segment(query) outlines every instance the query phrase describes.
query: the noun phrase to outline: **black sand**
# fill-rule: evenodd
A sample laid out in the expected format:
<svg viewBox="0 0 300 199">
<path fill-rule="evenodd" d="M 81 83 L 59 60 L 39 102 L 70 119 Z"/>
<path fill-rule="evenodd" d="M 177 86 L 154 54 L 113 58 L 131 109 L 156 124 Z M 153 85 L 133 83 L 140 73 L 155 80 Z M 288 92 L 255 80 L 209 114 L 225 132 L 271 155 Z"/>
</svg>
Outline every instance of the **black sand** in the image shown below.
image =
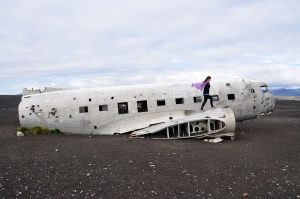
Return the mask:
<svg viewBox="0 0 300 199">
<path fill-rule="evenodd" d="M 16 96 L 0 96 L 0 198 L 142 198 L 243 198 L 243 194 L 247 193 L 250 198 L 300 198 L 300 102 L 290 101 L 278 101 L 274 114 L 257 119 L 238 124 L 236 140 L 213 144 L 198 140 L 186 140 L 168 141 L 145 139 L 131 139 L 127 140 L 125 136 L 99 136 L 90 138 L 86 136 L 51 135 L 22 137 L 16 137 L 16 130 L 19 125 L 17 113 L 17 107 L 20 97 Z"/>
</svg>

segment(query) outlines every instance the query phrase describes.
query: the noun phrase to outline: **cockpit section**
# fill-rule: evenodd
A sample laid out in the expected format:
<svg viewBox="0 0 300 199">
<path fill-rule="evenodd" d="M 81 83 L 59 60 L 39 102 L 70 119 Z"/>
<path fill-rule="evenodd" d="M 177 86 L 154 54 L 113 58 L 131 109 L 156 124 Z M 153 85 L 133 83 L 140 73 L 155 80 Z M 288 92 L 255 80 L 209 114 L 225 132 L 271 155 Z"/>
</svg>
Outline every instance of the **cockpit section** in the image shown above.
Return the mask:
<svg viewBox="0 0 300 199">
<path fill-rule="evenodd" d="M 260 83 L 260 91 L 262 92 L 261 103 L 262 110 L 261 111 L 261 115 L 263 115 L 267 113 L 269 113 L 273 111 L 275 107 L 275 99 L 273 95 L 271 93 L 268 88 L 268 85 L 265 83 Z"/>
</svg>

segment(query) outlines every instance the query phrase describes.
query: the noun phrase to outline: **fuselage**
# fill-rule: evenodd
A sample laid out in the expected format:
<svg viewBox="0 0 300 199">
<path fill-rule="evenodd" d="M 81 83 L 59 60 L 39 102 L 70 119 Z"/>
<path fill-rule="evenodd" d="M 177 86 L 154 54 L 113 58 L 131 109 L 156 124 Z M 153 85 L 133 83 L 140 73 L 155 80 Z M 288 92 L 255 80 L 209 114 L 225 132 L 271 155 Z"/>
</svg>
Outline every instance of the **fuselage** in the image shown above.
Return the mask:
<svg viewBox="0 0 300 199">
<path fill-rule="evenodd" d="M 203 92 L 191 87 L 191 83 L 179 83 L 177 84 L 164 84 L 142 85 L 112 87 L 48 92 L 23 96 L 19 108 L 19 118 L 21 126 L 28 127 L 40 126 L 52 129 L 56 128 L 64 132 L 76 134 L 117 134 L 126 133 L 152 125 L 172 120 L 181 119 L 200 110 L 203 99 Z M 274 99 L 268 89 L 266 84 L 261 82 L 240 80 L 242 81 L 222 82 L 211 82 L 210 93 L 214 100 L 214 107 L 231 107 L 235 115 L 236 121 L 241 121 L 258 117 L 260 115 L 270 112 L 274 109 L 275 103 Z M 204 110 L 211 108 L 210 103 L 206 103 Z"/>
</svg>

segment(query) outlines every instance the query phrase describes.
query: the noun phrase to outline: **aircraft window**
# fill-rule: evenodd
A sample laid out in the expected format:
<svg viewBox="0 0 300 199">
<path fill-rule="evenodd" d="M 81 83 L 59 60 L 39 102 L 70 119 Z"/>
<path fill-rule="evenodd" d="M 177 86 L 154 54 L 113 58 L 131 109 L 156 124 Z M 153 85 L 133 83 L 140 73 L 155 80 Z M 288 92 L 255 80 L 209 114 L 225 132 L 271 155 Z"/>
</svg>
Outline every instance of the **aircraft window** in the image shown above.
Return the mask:
<svg viewBox="0 0 300 199">
<path fill-rule="evenodd" d="M 251 93 L 255 93 L 255 90 L 253 89 L 251 89 Z"/>
<path fill-rule="evenodd" d="M 184 99 L 182 98 L 177 98 L 175 99 L 176 103 L 177 104 L 184 104 Z"/>
<path fill-rule="evenodd" d="M 226 83 L 227 88 L 228 87 L 231 87 L 231 84 L 230 83 Z"/>
<path fill-rule="evenodd" d="M 195 96 L 197 97 L 193 97 L 194 101 L 194 103 L 198 103 L 202 102 L 202 100 L 201 96 Z"/>
<path fill-rule="evenodd" d="M 122 103 L 118 103 L 118 113 L 121 114 L 127 114 L 128 112 L 128 103 L 126 102 L 120 102 Z"/>
<path fill-rule="evenodd" d="M 141 101 L 137 101 L 137 106 L 138 112 L 147 112 L 148 111 L 147 102 L 148 101 L 145 100 Z"/>
<path fill-rule="evenodd" d="M 90 103 L 92 100 L 90 97 L 89 99 Z"/>
<path fill-rule="evenodd" d="M 79 113 L 84 113 L 88 112 L 88 106 L 82 106 L 84 107 L 79 107 Z"/>
<path fill-rule="evenodd" d="M 235 94 L 228 94 L 228 100 L 235 100 Z"/>
<path fill-rule="evenodd" d="M 99 105 L 99 111 L 108 111 L 108 105 Z"/>
<path fill-rule="evenodd" d="M 213 101 L 219 101 L 219 96 L 217 95 L 211 95 L 211 96 L 213 99 Z"/>
<path fill-rule="evenodd" d="M 165 106 L 166 104 L 164 99 L 160 99 L 162 100 L 157 100 L 157 106 Z"/>
<path fill-rule="evenodd" d="M 263 93 L 268 92 L 268 87 L 266 86 L 261 86 L 261 88 L 260 86 L 261 90 Z"/>
</svg>

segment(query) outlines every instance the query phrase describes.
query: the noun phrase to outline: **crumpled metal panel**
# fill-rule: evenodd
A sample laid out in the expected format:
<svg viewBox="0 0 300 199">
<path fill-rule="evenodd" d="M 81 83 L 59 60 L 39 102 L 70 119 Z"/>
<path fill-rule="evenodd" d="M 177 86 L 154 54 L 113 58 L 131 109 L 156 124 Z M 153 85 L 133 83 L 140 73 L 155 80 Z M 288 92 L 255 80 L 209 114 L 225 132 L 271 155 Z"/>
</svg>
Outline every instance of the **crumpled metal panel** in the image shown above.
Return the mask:
<svg viewBox="0 0 300 199">
<path fill-rule="evenodd" d="M 229 108 L 221 108 L 211 109 L 205 112 L 195 113 L 185 117 L 184 119 L 180 119 L 162 123 L 145 128 L 140 130 L 134 131 L 131 135 L 132 137 L 136 137 L 159 133 L 164 130 L 166 130 L 166 138 L 160 137 L 153 137 L 151 138 L 170 139 L 197 138 L 211 136 L 209 137 L 228 136 L 233 137 L 234 135 L 236 124 L 235 118 L 232 109 L 228 107 Z M 172 137 L 169 135 L 170 127 L 174 129 L 173 127 L 177 128 L 176 135 Z M 182 131 L 182 126 L 187 125 L 188 129 L 183 129 Z M 194 124 L 199 131 L 194 131 Z M 187 130 L 187 134 L 181 132 Z M 215 124 L 219 125 L 217 129 Z M 202 126 L 202 131 L 200 130 Z"/>
</svg>

